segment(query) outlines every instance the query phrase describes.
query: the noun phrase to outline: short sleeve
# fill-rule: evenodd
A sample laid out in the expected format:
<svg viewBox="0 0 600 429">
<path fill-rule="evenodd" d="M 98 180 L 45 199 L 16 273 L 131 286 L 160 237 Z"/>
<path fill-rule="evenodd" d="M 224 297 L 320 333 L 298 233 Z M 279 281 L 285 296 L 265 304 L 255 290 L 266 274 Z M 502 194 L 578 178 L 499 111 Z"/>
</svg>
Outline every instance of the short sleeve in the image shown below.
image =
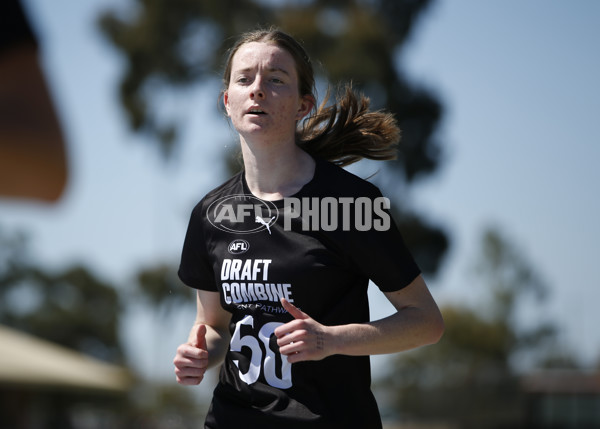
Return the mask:
<svg viewBox="0 0 600 429">
<path fill-rule="evenodd" d="M 389 210 L 389 200 L 383 197 L 378 188 L 373 185 L 372 196 L 371 194 L 373 223 L 370 228 L 362 231 L 358 230 L 353 231 L 352 238 L 346 242 L 351 253 L 351 258 L 359 270 L 363 274 L 376 284 L 384 292 L 390 292 L 402 289 L 410 284 L 421 272 L 412 255 L 407 247 L 401 234 Z"/>
<path fill-rule="evenodd" d="M 210 291 L 218 291 L 207 250 L 205 235 L 203 229 L 203 218 L 200 203 L 193 211 L 190 219 L 184 242 L 178 274 L 182 282 L 191 287 L 198 289 Z"/>
</svg>

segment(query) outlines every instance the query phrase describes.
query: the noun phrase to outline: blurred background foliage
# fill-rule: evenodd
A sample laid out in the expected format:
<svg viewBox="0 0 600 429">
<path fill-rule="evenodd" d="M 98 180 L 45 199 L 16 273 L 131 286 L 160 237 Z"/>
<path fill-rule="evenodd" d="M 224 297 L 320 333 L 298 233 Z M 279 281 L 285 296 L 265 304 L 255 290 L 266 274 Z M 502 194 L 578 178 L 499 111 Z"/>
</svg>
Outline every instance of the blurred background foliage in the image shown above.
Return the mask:
<svg viewBox="0 0 600 429">
<path fill-rule="evenodd" d="M 448 304 L 441 308 L 447 328 L 441 341 L 433 347 L 426 347 L 397 355 L 394 359 L 393 370 L 380 386 L 392 399 L 392 408 L 401 414 L 402 419 L 434 422 L 439 421 L 451 422 L 461 428 L 502 428 L 527 427 L 524 423 L 525 398 L 520 383 L 522 373 L 533 368 L 571 368 L 576 366 L 575 357 L 565 355 L 557 343 L 556 328 L 553 323 L 531 309 L 539 308 L 549 289 L 526 256 L 498 230 L 490 229 L 483 233 L 477 256 L 473 262 L 473 276 L 464 280 L 471 285 L 474 294 L 482 294 L 476 305 L 463 303 Z"/>
<path fill-rule="evenodd" d="M 113 363 L 124 363 L 124 356 L 119 339 L 119 325 L 123 307 L 117 287 L 102 280 L 88 268 L 80 265 L 75 265 L 56 272 L 42 268 L 31 257 L 28 252 L 28 238 L 24 234 L 8 232 L 0 228 L 0 323 L 4 324 Z"/>
</svg>

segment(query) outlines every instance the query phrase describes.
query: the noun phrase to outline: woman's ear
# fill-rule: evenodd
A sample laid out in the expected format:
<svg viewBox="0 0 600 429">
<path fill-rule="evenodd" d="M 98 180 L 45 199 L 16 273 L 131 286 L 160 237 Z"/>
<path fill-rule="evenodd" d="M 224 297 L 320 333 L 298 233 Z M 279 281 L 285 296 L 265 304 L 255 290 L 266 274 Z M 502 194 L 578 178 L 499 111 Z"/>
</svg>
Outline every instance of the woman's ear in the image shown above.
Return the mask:
<svg viewBox="0 0 600 429">
<path fill-rule="evenodd" d="M 228 93 L 227 91 L 223 91 L 223 102 L 227 116 L 230 116 L 228 101 Z"/>
<path fill-rule="evenodd" d="M 313 108 L 315 104 L 315 98 L 311 95 L 304 95 L 301 101 L 297 112 L 296 119 L 300 120 L 306 116 Z"/>
</svg>

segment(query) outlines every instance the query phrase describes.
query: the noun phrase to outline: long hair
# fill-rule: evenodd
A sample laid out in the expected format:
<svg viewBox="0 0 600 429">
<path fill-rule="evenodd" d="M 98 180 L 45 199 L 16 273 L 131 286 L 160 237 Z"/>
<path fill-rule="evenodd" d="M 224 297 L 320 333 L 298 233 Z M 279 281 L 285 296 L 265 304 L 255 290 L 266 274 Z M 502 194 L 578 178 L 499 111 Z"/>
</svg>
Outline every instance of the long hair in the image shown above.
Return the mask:
<svg viewBox="0 0 600 429">
<path fill-rule="evenodd" d="M 363 158 L 378 160 L 396 159 L 396 146 L 400 139 L 400 131 L 393 115 L 389 112 L 369 110 L 370 100 L 362 94 L 357 94 L 350 84 L 336 94 L 334 102 L 328 105 L 329 94 L 321 104 L 297 127 L 296 138 L 297 145 L 314 157 L 324 159 L 341 166 L 349 165 Z M 272 43 L 289 52 L 295 61 L 298 78 L 299 92 L 302 96 L 308 95 L 316 100 L 314 70 L 310 59 L 303 47 L 291 36 L 277 29 L 272 28 L 267 30 L 257 30 L 242 34 L 229 51 L 223 75 L 223 92 L 229 87 L 231 73 L 232 61 L 235 54 L 242 45 L 252 42 Z"/>
</svg>

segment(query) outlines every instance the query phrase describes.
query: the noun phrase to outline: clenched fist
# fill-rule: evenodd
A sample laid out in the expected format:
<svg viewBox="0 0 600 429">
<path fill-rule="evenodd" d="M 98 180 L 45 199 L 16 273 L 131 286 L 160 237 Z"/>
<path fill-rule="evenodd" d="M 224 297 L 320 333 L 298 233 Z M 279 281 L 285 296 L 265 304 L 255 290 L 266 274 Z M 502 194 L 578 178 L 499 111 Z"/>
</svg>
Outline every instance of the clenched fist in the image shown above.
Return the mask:
<svg viewBox="0 0 600 429">
<path fill-rule="evenodd" d="M 196 334 L 196 338 L 179 346 L 177 349 L 176 355 L 173 361 L 175 368 L 176 379 L 179 384 L 186 385 L 198 385 L 203 379 L 208 366 L 208 354 L 206 340 L 206 325 L 199 325 Z"/>
</svg>

